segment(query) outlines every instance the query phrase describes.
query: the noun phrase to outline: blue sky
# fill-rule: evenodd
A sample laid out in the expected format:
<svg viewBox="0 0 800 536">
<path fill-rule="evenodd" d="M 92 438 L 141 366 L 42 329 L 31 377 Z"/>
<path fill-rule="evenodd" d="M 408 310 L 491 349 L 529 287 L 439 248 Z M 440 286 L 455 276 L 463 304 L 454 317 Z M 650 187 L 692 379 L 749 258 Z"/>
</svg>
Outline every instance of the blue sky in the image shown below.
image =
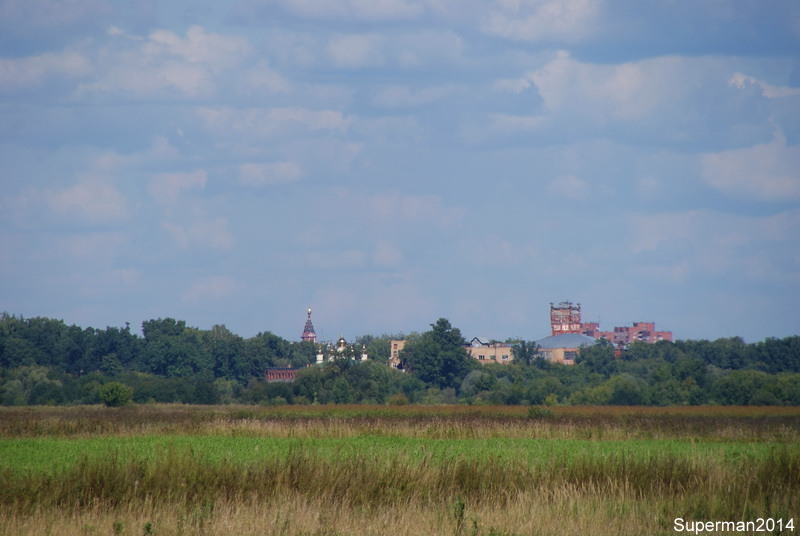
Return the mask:
<svg viewBox="0 0 800 536">
<path fill-rule="evenodd" d="M 794 1 L 484 0 L 272 0 L 208 1 L 0 0 L 0 310 L 101 328 L 172 315 L 204 330 L 218 323 L 247 338 L 267 329 L 293 341 L 300 338 L 308 305 L 321 338 L 426 330 L 438 317 L 446 317 L 467 336 L 540 338 L 549 334 L 549 301 L 581 301 L 585 320 L 600 321 L 603 329 L 647 320 L 683 339 L 741 336 L 750 341 L 800 334 L 800 4 Z"/>
</svg>

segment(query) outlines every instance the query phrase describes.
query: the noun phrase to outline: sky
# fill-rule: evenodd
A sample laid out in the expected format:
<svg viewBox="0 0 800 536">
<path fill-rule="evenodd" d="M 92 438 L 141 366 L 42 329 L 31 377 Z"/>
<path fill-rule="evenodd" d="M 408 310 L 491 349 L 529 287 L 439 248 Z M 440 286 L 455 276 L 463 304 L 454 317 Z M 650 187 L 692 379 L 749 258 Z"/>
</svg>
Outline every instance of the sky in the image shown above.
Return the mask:
<svg viewBox="0 0 800 536">
<path fill-rule="evenodd" d="M 173 317 L 205 330 L 219 323 L 245 338 L 267 331 L 299 341 L 310 305 L 320 339 L 425 331 L 442 316 L 468 337 L 539 339 L 549 335 L 549 303 L 567 300 L 582 303 L 584 321 L 599 321 L 602 330 L 646 320 L 684 340 L 740 336 L 749 342 L 800 334 L 800 3 L 793 0 L 325 0 L 170 0 L 0 0 L 0 311 L 27 317 L 44 316 L 87 327 L 139 326 L 147 319 Z"/>
</svg>

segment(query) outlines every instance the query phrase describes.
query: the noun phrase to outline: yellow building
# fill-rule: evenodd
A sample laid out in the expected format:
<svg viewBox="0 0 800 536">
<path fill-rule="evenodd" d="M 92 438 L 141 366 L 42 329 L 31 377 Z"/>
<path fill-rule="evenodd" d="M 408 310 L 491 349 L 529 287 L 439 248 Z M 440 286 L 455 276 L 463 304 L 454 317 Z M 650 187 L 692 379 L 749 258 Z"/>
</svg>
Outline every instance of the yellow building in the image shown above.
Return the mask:
<svg viewBox="0 0 800 536">
<path fill-rule="evenodd" d="M 485 338 L 475 336 L 465 348 L 468 354 L 473 358 L 482 363 L 499 363 L 504 364 L 511 363 L 513 359 L 512 346 L 508 344 L 492 342 Z M 389 364 L 392 367 L 403 371 L 404 367 L 399 355 L 406 345 L 407 340 L 390 340 L 390 353 Z"/>
<path fill-rule="evenodd" d="M 540 352 L 547 361 L 565 364 L 574 364 L 576 358 L 581 348 L 591 346 L 596 342 L 593 338 L 582 334 L 574 333 L 564 333 L 555 335 L 536 341 Z"/>
<path fill-rule="evenodd" d="M 482 363 L 492 362 L 506 364 L 513 361 L 512 347 L 510 345 L 503 343 L 490 342 L 487 338 L 475 337 L 470 342 L 466 349 L 470 356 Z"/>
<path fill-rule="evenodd" d="M 390 340 L 390 355 L 389 362 L 391 367 L 397 369 L 403 370 L 402 362 L 399 357 L 399 353 L 404 349 L 406 342 L 405 340 Z"/>
</svg>

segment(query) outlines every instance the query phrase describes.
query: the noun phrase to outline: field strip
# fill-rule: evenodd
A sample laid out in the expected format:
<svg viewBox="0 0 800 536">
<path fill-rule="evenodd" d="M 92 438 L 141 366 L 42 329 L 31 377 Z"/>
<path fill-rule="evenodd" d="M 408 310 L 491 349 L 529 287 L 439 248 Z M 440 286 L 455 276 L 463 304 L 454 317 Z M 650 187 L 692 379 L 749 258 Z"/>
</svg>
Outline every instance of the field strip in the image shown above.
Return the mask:
<svg viewBox="0 0 800 536">
<path fill-rule="evenodd" d="M 94 460 L 114 455 L 119 460 L 152 460 L 176 451 L 209 461 L 248 464 L 265 459 L 283 458 L 296 454 L 334 461 L 360 456 L 369 458 L 398 457 L 435 463 L 456 458 L 483 460 L 490 458 L 536 465 L 541 462 L 562 461 L 567 464 L 576 459 L 596 459 L 628 457 L 638 460 L 666 456 L 692 461 L 707 460 L 734 462 L 757 459 L 778 448 L 793 448 L 770 443 L 653 440 L 607 441 L 572 439 L 531 439 L 509 438 L 474 439 L 446 439 L 364 436 L 341 438 L 290 438 L 234 437 L 211 435 L 175 435 L 75 438 L 16 438 L 0 439 L 0 469 L 18 473 L 52 473 L 73 466 L 82 460 Z"/>
</svg>

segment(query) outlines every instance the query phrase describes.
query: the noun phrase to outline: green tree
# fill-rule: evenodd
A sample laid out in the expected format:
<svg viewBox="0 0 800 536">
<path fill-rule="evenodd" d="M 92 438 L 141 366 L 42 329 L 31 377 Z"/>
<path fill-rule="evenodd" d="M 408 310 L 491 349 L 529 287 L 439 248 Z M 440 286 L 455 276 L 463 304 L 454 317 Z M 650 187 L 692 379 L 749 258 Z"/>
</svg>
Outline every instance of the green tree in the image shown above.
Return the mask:
<svg viewBox="0 0 800 536">
<path fill-rule="evenodd" d="M 568 391 L 558 378 L 548 375 L 530 382 L 527 394 L 528 401 L 532 404 L 538 405 L 544 403 L 548 396 L 552 394 L 558 397 L 564 397 Z"/>
<path fill-rule="evenodd" d="M 214 325 L 210 330 L 202 333 L 203 344 L 209 353 L 213 364 L 212 366 L 215 378 L 226 379 L 238 379 L 243 381 L 250 376 L 246 373 L 240 374 L 238 359 L 244 352 L 244 340 L 240 337 L 234 334 L 223 325 Z"/>
<path fill-rule="evenodd" d="M 98 393 L 101 401 L 108 407 L 119 407 L 127 405 L 131 400 L 133 392 L 131 388 L 119 382 L 109 382 L 102 386 Z"/>
<path fill-rule="evenodd" d="M 608 403 L 612 405 L 641 405 L 646 402 L 643 388 L 639 381 L 627 374 L 612 376 L 605 384 L 611 391 Z"/>
<path fill-rule="evenodd" d="M 345 404 L 354 402 L 355 394 L 349 383 L 344 376 L 340 375 L 332 383 L 331 390 L 333 401 L 337 404 Z"/>
<path fill-rule="evenodd" d="M 617 363 L 614 354 L 613 346 L 607 339 L 598 339 L 594 345 L 582 348 L 576 361 L 579 365 L 592 373 L 599 374 L 607 378 L 617 372 Z"/>
<path fill-rule="evenodd" d="M 497 385 L 497 382 L 495 377 L 487 371 L 479 369 L 475 369 L 469 372 L 461 383 L 459 391 L 461 396 L 472 396 L 484 391 L 494 390 Z"/>
<path fill-rule="evenodd" d="M 447 319 L 440 318 L 437 322 L 431 325 L 432 329 L 424 333 L 416 340 L 408 344 L 400 354 L 400 358 L 407 362 L 413 374 L 427 384 L 437 386 L 441 388 L 457 388 L 474 365 L 465 348 L 465 342 L 459 329 L 453 327 Z"/>
<path fill-rule="evenodd" d="M 145 335 L 145 343 L 142 354 L 144 371 L 162 376 L 175 377 L 182 377 L 195 376 L 204 381 L 213 381 L 214 377 L 213 364 L 213 358 L 208 347 L 203 340 L 203 332 L 195 328 L 187 328 L 184 321 L 178 321 L 169 318 L 162 320 L 151 320 L 143 323 L 143 331 Z"/>
<path fill-rule="evenodd" d="M 535 365 L 541 368 L 546 368 L 547 362 L 541 353 L 538 344 L 533 341 L 518 340 L 516 341 L 511 341 L 512 345 L 512 353 L 514 357 L 514 362 L 517 363 L 527 365 Z"/>
<path fill-rule="evenodd" d="M 21 380 L 9 380 L 0 387 L 0 405 L 19 406 L 26 405 L 28 398 L 23 388 Z"/>
<path fill-rule="evenodd" d="M 736 370 L 722 376 L 713 382 L 712 389 L 717 402 L 724 405 L 746 405 L 754 403 L 752 399 L 757 392 L 761 390 L 766 386 L 769 377 L 765 372 L 750 370 Z"/>
</svg>

